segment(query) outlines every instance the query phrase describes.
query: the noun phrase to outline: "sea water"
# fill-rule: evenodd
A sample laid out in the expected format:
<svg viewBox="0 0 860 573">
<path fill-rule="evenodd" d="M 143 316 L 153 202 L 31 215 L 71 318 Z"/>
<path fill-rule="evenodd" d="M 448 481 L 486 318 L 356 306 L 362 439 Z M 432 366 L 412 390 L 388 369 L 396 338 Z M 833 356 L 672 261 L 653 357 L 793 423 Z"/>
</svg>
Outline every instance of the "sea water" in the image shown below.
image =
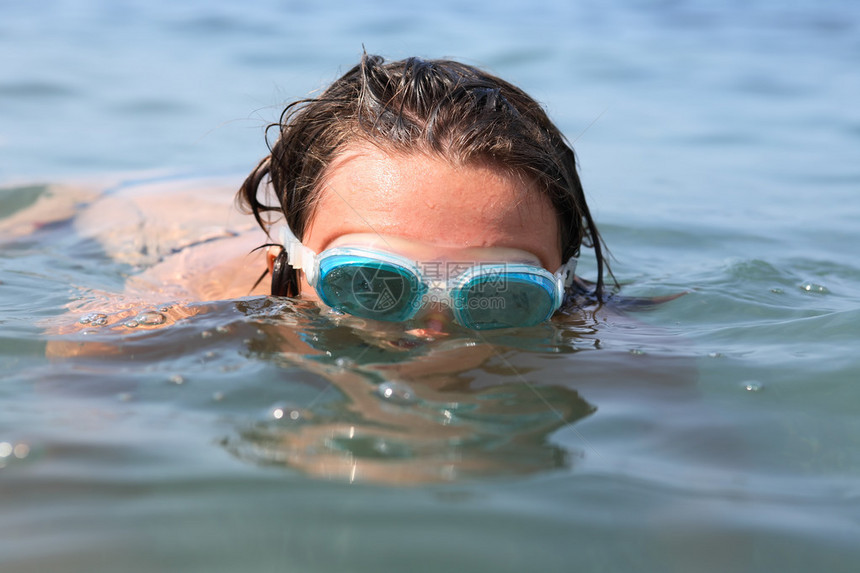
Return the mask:
<svg viewBox="0 0 860 573">
<path fill-rule="evenodd" d="M 431 341 L 411 337 L 395 327 L 371 328 L 300 302 L 262 297 L 201 303 L 194 316 L 159 329 L 159 308 L 115 328 L 103 328 L 98 313 L 78 317 L 87 327 L 73 341 L 103 348 L 96 356 L 48 360 L 49 324 L 66 313 L 66 305 L 92 289 L 116 293 L 136 270 L 111 261 L 101 247 L 62 222 L 4 239 L 0 249 L 0 571 L 34 571 L 856 571 L 860 566 L 860 326 L 860 8 L 853 2 L 469 2 L 438 2 L 419 8 L 400 2 L 105 2 L 0 3 L 0 213 L 6 222 L 58 185 L 99 188 L 92 180 L 134 182 L 216 176 L 235 186 L 265 152 L 263 131 L 289 100 L 315 92 L 357 62 L 362 49 L 394 58 L 449 56 L 488 68 L 537 96 L 576 147 L 587 193 L 626 296 L 686 295 L 648 310 L 575 315 L 566 323 Z M 585 255 L 579 269 L 587 279 L 595 270 Z"/>
</svg>

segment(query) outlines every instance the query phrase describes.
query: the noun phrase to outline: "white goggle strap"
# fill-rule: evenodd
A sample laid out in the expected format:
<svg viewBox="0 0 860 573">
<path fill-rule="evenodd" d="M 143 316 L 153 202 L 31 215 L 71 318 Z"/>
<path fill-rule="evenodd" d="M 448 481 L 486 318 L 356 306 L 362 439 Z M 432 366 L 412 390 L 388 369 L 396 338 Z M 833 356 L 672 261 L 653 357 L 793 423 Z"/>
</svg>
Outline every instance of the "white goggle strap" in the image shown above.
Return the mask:
<svg viewBox="0 0 860 573">
<path fill-rule="evenodd" d="M 562 265 L 556 273 L 561 279 L 563 288 L 566 289 L 573 285 L 575 277 L 575 271 L 578 261 L 577 257 L 571 257 L 567 262 Z"/>
<path fill-rule="evenodd" d="M 287 252 L 288 259 L 288 263 L 292 268 L 302 270 L 309 284 L 313 285 L 315 280 L 315 261 L 316 253 L 308 247 L 304 246 L 287 225 L 282 225 L 279 233 L 281 242 L 284 248 Z"/>
</svg>

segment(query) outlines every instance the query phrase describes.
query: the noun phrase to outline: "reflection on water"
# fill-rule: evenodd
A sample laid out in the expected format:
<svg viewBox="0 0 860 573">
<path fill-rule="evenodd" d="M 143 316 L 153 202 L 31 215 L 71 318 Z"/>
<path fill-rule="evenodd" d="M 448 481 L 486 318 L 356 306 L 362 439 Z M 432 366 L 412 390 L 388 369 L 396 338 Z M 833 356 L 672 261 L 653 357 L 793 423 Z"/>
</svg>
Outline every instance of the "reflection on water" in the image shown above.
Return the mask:
<svg viewBox="0 0 860 573">
<path fill-rule="evenodd" d="M 238 437 L 224 444 L 236 455 L 258 463 L 281 464 L 315 475 L 331 478 L 398 483 L 449 481 L 470 477 L 528 473 L 570 465 L 572 453 L 549 442 L 549 435 L 561 426 L 572 424 L 595 410 L 573 390 L 558 386 L 536 386 L 515 370 L 497 385 L 473 389 L 471 371 L 483 368 L 487 359 L 504 351 L 504 347 L 463 335 L 438 341 L 380 336 L 380 331 L 343 325 L 301 334 L 275 321 L 261 325 L 260 335 L 248 345 L 253 354 L 314 370 L 330 382 L 309 405 L 275 406 L 268 417 L 240 429 Z M 304 353 L 297 350 L 306 344 L 314 350 Z M 262 307 L 274 304 L 269 300 L 263 300 Z"/>
<path fill-rule="evenodd" d="M 577 448 L 554 443 L 552 434 L 589 416 L 597 409 L 557 372 L 530 365 L 523 356 L 590 354 L 599 346 L 593 321 L 569 316 L 567 322 L 524 329 L 479 333 L 462 329 L 434 338 L 416 335 L 407 324 L 372 323 L 322 310 L 313 303 L 263 297 L 229 302 L 200 304 L 174 311 L 189 317 L 168 325 L 160 321 L 105 324 L 89 313 L 80 318 L 83 328 L 78 334 L 55 337 L 59 349 L 73 348 L 71 363 L 106 370 L 132 359 L 145 365 L 172 360 L 226 362 L 227 353 L 274 365 L 283 370 L 286 386 L 263 388 L 263 382 L 248 381 L 248 391 L 262 395 L 275 391 L 279 398 L 264 409 L 240 407 L 232 412 L 233 430 L 219 442 L 234 456 L 255 464 L 283 466 L 306 474 L 336 480 L 407 484 L 449 481 L 549 471 L 573 466 L 589 447 L 585 439 Z M 604 371 L 600 375 L 611 381 L 631 366 L 621 359 L 616 372 Z M 168 382 L 182 385 L 192 372 L 167 375 Z M 230 402 L 234 393 L 218 391 L 216 402 Z"/>
<path fill-rule="evenodd" d="M 568 466 L 575 454 L 549 442 L 550 433 L 589 415 L 596 409 L 571 389 L 555 385 L 537 386 L 526 378 L 528 373 L 505 362 L 510 371 L 500 375 L 493 385 L 473 388 L 474 372 L 487 368 L 488 361 L 511 350 L 488 334 L 457 330 L 437 340 L 412 334 L 409 325 L 368 323 L 351 317 L 337 315 L 312 329 L 307 323 L 299 330 L 280 322 L 280 316 L 263 323 L 248 348 L 256 355 L 319 372 L 329 383 L 309 405 L 274 409 L 271 417 L 241 429 L 238 438 L 225 444 L 236 455 L 259 463 L 283 464 L 311 474 L 331 478 L 397 483 L 452 481 L 470 477 L 528 473 Z M 521 351 L 530 348 L 564 348 L 557 345 L 558 329 L 549 325 L 494 335 L 497 339 L 519 342 Z M 258 299 L 240 305 L 249 316 L 271 315 L 273 307 L 291 310 L 268 299 Z"/>
<path fill-rule="evenodd" d="M 331 377 L 344 397 L 315 406 L 283 410 L 275 409 L 271 420 L 258 422 L 240 430 L 237 440 L 228 440 L 224 445 L 241 458 L 263 464 L 282 464 L 313 475 L 329 478 L 401 484 L 459 480 L 471 477 L 529 473 L 565 467 L 571 464 L 571 452 L 549 442 L 551 432 L 590 414 L 595 409 L 573 391 L 562 388 L 536 389 L 529 385 L 508 385 L 472 393 L 447 391 L 427 398 L 416 392 L 416 398 L 408 404 L 391 403 L 368 379 L 354 373 L 345 372 Z"/>
</svg>

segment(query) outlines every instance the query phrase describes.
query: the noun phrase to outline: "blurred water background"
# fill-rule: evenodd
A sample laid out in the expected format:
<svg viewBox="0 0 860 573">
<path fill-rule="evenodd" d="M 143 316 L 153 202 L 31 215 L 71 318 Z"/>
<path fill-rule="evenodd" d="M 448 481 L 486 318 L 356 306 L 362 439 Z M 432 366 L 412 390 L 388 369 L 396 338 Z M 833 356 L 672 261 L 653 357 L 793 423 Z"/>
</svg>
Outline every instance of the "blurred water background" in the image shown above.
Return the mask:
<svg viewBox="0 0 860 573">
<path fill-rule="evenodd" d="M 263 131 L 289 101 L 322 88 L 357 62 L 363 49 L 389 57 L 452 57 L 489 69 L 535 96 L 575 144 L 593 213 L 616 259 L 613 268 L 629 295 L 690 294 L 628 320 L 590 321 L 425 348 L 395 348 L 385 336 L 331 323 L 286 301 L 255 299 L 217 302 L 190 320 L 145 334 L 129 331 L 115 356 L 79 361 L 46 360 L 44 321 L 62 314 L 75 288 L 121 289 L 124 273 L 93 245 L 75 240 L 63 230 L 3 242 L 0 253 L 0 571 L 572 571 L 860 571 L 860 147 L 860 4 L 848 1 L 551 1 L 393 2 L 46 0 L 38 3 L 0 0 L 0 217 L 10 217 L 54 185 L 94 178 L 221 177 L 238 183 L 264 153 Z M 319 353 L 309 357 L 287 347 L 295 333 Z"/>
</svg>

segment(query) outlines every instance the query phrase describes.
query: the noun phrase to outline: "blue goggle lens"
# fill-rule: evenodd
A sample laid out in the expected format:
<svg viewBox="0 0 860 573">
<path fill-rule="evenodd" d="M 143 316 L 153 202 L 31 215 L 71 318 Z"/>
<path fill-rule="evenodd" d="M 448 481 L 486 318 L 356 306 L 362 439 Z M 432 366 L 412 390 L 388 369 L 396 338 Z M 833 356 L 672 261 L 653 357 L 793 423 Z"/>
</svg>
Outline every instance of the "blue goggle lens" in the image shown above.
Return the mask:
<svg viewBox="0 0 860 573">
<path fill-rule="evenodd" d="M 376 261 L 359 256 L 335 255 L 320 261 L 319 276 L 317 291 L 325 304 L 340 311 L 359 317 L 388 321 L 403 321 L 412 317 L 417 309 L 417 303 L 426 290 L 420 280 L 411 270 L 389 262 Z"/>
<path fill-rule="evenodd" d="M 486 329 L 533 326 L 541 323 L 548 319 L 556 309 L 554 282 L 541 275 L 525 273 L 507 273 L 501 275 L 479 276 L 468 281 L 452 293 L 455 314 L 461 325 L 474 329 Z"/>
</svg>

